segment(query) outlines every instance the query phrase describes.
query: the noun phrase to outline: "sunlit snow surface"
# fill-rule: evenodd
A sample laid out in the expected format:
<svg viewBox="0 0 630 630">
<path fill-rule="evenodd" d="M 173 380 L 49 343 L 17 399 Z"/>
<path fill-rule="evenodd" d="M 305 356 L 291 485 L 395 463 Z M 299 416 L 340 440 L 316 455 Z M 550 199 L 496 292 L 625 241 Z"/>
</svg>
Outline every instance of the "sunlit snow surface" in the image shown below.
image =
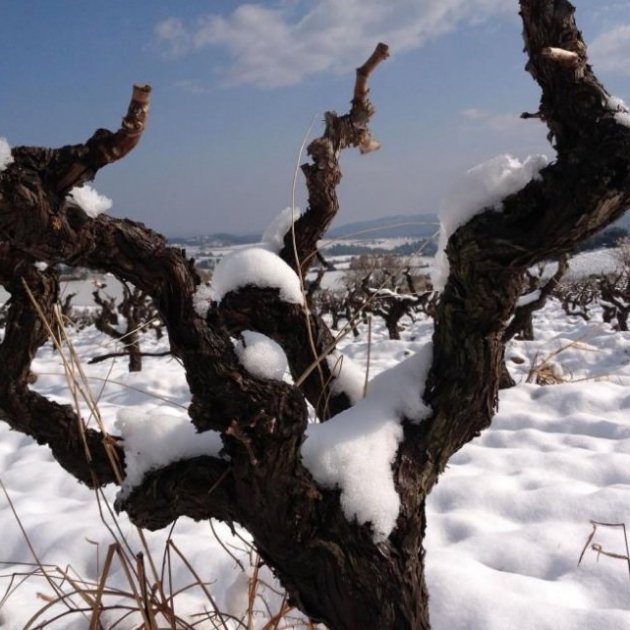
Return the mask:
<svg viewBox="0 0 630 630">
<path fill-rule="evenodd" d="M 352 404 L 354 404 L 364 397 L 365 389 L 365 367 L 362 367 L 353 362 L 350 358 L 338 352 L 333 352 L 326 357 L 327 363 L 332 375 L 333 379 L 331 383 L 331 391 L 334 395 L 344 393 L 347 395 Z"/>
<path fill-rule="evenodd" d="M 501 393 L 500 410 L 490 429 L 455 455 L 428 501 L 427 574 L 433 627 L 438 630 L 630 630 L 630 584 L 625 562 L 587 552 L 579 568 L 576 563 L 591 529 L 590 520 L 630 523 L 630 333 L 613 333 L 596 312 L 591 323 L 567 318 L 554 301 L 535 320 L 536 342 L 513 342 L 506 357 L 519 386 Z M 100 520 L 95 494 L 77 483 L 54 463 L 47 449 L 0 423 L 0 475 L 41 562 L 71 566 L 85 578 L 97 577 L 97 542 L 100 568 L 112 537 Z M 145 358 L 142 373 L 128 374 L 125 360 L 117 360 L 105 385 L 109 364 L 84 365 L 105 422 L 113 431 L 115 416 L 121 408 L 184 417 L 189 398 L 183 371 L 174 358 Z M 236 564 L 213 538 L 208 524 L 179 519 L 173 538 L 208 583 L 218 606 L 238 616 L 243 614 L 247 581 Z M 374 375 L 423 347 L 430 334 L 430 325 L 421 319 L 397 341 L 387 341 L 385 332 L 374 319 L 370 374 Z M 28 578 L 0 607 L 1 628 L 22 628 L 30 616 L 46 603 L 36 594 L 53 595 L 51 587 L 41 578 Z M 0 493 L 0 517 L 2 576 L 33 569 L 17 563 L 33 561 L 17 522 Z M 58 356 L 45 346 L 33 365 L 40 376 L 34 388 L 59 400 L 70 401 Z M 545 386 L 523 383 L 533 361 L 553 362 L 567 383 Z M 86 359 L 113 349 L 101 335 L 90 329 L 74 335 L 78 353 Z M 191 589 L 175 601 L 182 615 L 199 613 L 208 603 L 199 589 Z M 350 335 L 340 349 L 360 366 L 365 366 L 369 346 L 365 334 L 355 342 Z M 625 553 L 621 532 L 599 528 L 594 541 L 613 553 Z M 166 532 L 145 534 L 160 563 Z M 78 630 L 89 626 L 84 617 L 66 617 L 56 628 Z M 142 548 L 124 515 L 118 519 L 135 552 Z M 174 581 L 181 586 L 193 581 L 187 570 L 175 562 Z M 125 587 L 126 579 L 116 563 L 110 584 Z M 218 526 L 226 543 L 243 546 L 224 526 Z M 145 350 L 154 351 L 166 347 L 146 338 Z M 10 577 L 0 579 L 0 594 L 9 587 Z M 116 490 L 106 489 L 106 496 L 112 501 Z"/>
<path fill-rule="evenodd" d="M 615 112 L 614 117 L 615 121 L 619 124 L 626 127 L 630 127 L 630 114 L 626 103 L 620 98 L 612 95 L 608 100 L 608 107 Z"/>
<path fill-rule="evenodd" d="M 283 248 L 285 235 L 300 215 L 300 209 L 287 207 L 275 217 L 264 232 L 261 242 L 254 245 L 248 245 L 230 253 L 221 259 L 214 270 L 211 285 L 199 284 L 193 296 L 193 303 L 195 310 L 200 316 L 205 318 L 212 301 L 221 302 L 225 295 L 249 285 L 264 287 L 278 288 L 280 299 L 290 303 L 303 304 L 303 292 L 300 279 L 287 263 L 277 255 Z"/>
<path fill-rule="evenodd" d="M 222 446 L 220 434 L 213 431 L 207 431 L 199 434 L 187 416 L 177 415 L 157 410 L 148 412 L 132 407 L 119 410 L 116 425 L 116 433 L 122 437 L 125 454 L 125 482 L 121 490 L 121 497 L 126 496 L 133 487 L 141 483 L 146 473 L 182 459 L 205 455 L 218 456 Z"/>
</svg>

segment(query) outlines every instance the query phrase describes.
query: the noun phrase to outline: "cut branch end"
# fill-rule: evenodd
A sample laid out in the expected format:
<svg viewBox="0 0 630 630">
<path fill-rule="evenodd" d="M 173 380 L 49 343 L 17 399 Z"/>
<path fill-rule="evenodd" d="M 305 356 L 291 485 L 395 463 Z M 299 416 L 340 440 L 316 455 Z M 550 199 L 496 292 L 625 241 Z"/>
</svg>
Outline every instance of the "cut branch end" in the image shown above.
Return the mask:
<svg viewBox="0 0 630 630">
<path fill-rule="evenodd" d="M 572 51 L 556 47 L 547 47 L 542 50 L 541 54 L 545 57 L 562 65 L 567 67 L 574 68 L 578 66 L 580 62 L 580 58 L 578 54 Z"/>
<path fill-rule="evenodd" d="M 368 92 L 367 81 L 371 74 L 380 63 L 389 57 L 389 46 L 383 43 L 379 43 L 372 54 L 364 64 L 358 68 L 356 72 L 357 76 L 354 93 L 354 99 L 364 100 Z"/>
</svg>

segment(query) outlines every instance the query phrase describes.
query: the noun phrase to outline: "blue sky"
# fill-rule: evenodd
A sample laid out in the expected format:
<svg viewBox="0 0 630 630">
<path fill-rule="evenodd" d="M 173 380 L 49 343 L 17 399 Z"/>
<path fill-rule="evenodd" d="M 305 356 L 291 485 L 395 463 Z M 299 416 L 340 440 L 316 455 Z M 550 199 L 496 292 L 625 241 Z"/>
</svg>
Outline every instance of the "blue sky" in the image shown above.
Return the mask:
<svg viewBox="0 0 630 630">
<path fill-rule="evenodd" d="M 259 231 L 289 202 L 298 149 L 312 119 L 317 134 L 325 110 L 347 111 L 355 70 L 380 39 L 390 44 L 392 56 L 371 79 L 372 98 L 377 110 L 371 126 L 383 149 L 366 157 L 346 151 L 342 157 L 341 211 L 338 223 L 385 216 L 435 211 L 459 174 L 475 164 L 505 151 L 521 158 L 538 151 L 551 155 L 542 124 L 517 118 L 522 111 L 536 111 L 539 95 L 537 87 L 525 71 L 517 0 L 283 0 L 248 4 L 231 0 L 106 0 L 0 0 L 0 133 L 13 145 L 55 146 L 84 141 L 99 127 L 115 128 L 125 110 L 133 82 L 150 83 L 154 90 L 149 123 L 141 144 L 126 159 L 99 172 L 93 186 L 115 202 L 110 214 L 137 219 L 170 236 L 225 231 L 248 233 Z M 596 72 L 611 92 L 630 101 L 630 1 L 575 0 L 578 22 L 589 44 Z M 298 202 L 303 204 L 302 178 L 298 180 Z"/>
</svg>

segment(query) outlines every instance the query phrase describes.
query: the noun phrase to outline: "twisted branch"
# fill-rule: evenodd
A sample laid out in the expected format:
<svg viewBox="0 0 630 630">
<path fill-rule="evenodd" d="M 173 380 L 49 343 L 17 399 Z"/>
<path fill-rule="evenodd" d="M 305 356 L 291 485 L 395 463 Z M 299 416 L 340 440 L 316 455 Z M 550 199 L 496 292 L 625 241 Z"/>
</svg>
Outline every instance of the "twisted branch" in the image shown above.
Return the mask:
<svg viewBox="0 0 630 630">
<path fill-rule="evenodd" d="M 284 246 L 280 253 L 281 258 L 303 277 L 317 255 L 317 242 L 324 234 L 337 213 L 339 207 L 336 188 L 342 178 L 338 160 L 340 151 L 349 147 L 358 147 L 363 154 L 377 149 L 379 145 L 372 137 L 368 127 L 369 121 L 375 110 L 368 98 L 367 80 L 379 64 L 389 56 L 388 46 L 380 42 L 370 57 L 357 71 L 350 112 L 342 117 L 333 112 L 326 112 L 325 117 L 325 129 L 323 135 L 311 142 L 307 148 L 307 152 L 313 163 L 301 165 L 305 176 L 308 193 L 308 203 L 306 211 L 294 224 L 294 229 L 286 233 L 284 240 Z"/>
</svg>

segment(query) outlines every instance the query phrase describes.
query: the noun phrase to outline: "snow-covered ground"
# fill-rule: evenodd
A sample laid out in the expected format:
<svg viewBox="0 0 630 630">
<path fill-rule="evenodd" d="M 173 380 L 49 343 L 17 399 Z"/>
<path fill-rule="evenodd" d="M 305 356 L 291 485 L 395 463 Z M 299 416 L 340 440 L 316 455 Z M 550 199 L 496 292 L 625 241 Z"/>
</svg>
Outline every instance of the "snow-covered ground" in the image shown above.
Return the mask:
<svg viewBox="0 0 630 630">
<path fill-rule="evenodd" d="M 434 624 L 437 629 L 579 629 L 630 628 L 630 583 L 627 563 L 587 551 L 579 567 L 578 559 L 594 521 L 630 524 L 630 334 L 612 332 L 607 326 L 568 320 L 554 302 L 535 321 L 537 342 L 513 342 L 508 356 L 525 363 L 511 365 L 519 386 L 501 393 L 499 412 L 490 429 L 456 455 L 429 501 L 428 566 Z M 614 553 L 627 554 L 622 530 L 599 527 L 593 542 Z M 543 386 L 525 383 L 531 366 L 550 367 L 561 383 Z"/>
<path fill-rule="evenodd" d="M 591 522 L 630 523 L 630 333 L 613 332 L 595 311 L 591 324 L 567 317 L 553 301 L 535 319 L 536 342 L 513 341 L 506 357 L 519 385 L 501 393 L 500 410 L 491 428 L 457 454 L 428 501 L 427 567 L 433 625 L 436 630 L 600 630 L 630 629 L 630 581 L 626 562 L 587 550 L 579 567 L 577 562 L 592 529 Z M 0 489 L 0 627 L 11 630 L 25 627 L 29 619 L 55 596 L 55 589 L 73 592 L 70 581 L 49 583 L 36 562 L 68 572 L 73 579 L 97 580 L 114 537 L 127 539 L 132 555 L 144 549 L 138 534 L 123 515 L 114 520 L 106 507 L 116 493 L 109 488 L 99 497 L 105 525 L 95 493 L 83 488 L 55 464 L 46 448 L 0 424 L 0 477 L 15 510 L 14 514 Z M 180 365 L 172 358 L 145 358 L 142 373 L 128 374 L 125 360 L 83 366 L 106 426 L 112 427 L 119 410 L 129 408 L 184 416 L 189 393 Z M 205 582 L 217 607 L 240 619 L 248 614 L 248 583 L 252 570 L 246 543 L 220 524 L 213 525 L 221 540 L 220 544 L 208 524 L 179 519 L 171 537 Z M 372 334 L 370 377 L 421 349 L 431 334 L 431 325 L 422 319 L 403 334 L 403 341 L 390 341 L 375 319 Z M 36 389 L 59 400 L 71 401 L 58 354 L 48 346 L 41 350 L 33 366 L 38 375 Z M 72 336 L 77 352 L 84 359 L 113 350 L 112 342 L 90 328 Z M 175 596 L 175 611 L 184 616 L 211 610 L 212 604 L 198 585 Z M 281 607 L 281 597 L 265 586 L 253 606 L 258 627 Z M 622 529 L 599 527 L 592 541 L 611 553 L 626 554 Z M 193 573 L 170 547 L 170 572 L 175 590 L 196 581 Z M 360 367 L 367 365 L 367 339 L 347 336 L 340 346 Z M 144 534 L 159 575 L 163 569 L 165 532 Z M 89 627 L 89 620 L 79 612 L 56 619 L 47 627 L 76 630 Z M 119 561 L 115 557 L 107 585 L 127 591 L 131 588 Z M 557 384 L 543 386 L 525 382 L 533 367 L 552 375 Z M 68 611 L 60 605 L 48 609 L 36 623 Z M 125 619 L 117 628 L 137 627 L 141 619 Z M 110 626 L 122 616 L 120 609 L 107 612 Z M 145 350 L 154 351 L 163 347 L 147 336 Z M 198 628 L 222 627 L 218 622 L 204 621 Z M 81 608 L 85 603 L 75 594 L 71 605 Z M 238 627 L 235 621 L 225 618 L 226 628 Z M 273 586 L 268 572 L 261 576 Z M 147 572 L 152 572 L 145 549 Z M 266 611 L 263 595 L 272 610 Z"/>
</svg>

